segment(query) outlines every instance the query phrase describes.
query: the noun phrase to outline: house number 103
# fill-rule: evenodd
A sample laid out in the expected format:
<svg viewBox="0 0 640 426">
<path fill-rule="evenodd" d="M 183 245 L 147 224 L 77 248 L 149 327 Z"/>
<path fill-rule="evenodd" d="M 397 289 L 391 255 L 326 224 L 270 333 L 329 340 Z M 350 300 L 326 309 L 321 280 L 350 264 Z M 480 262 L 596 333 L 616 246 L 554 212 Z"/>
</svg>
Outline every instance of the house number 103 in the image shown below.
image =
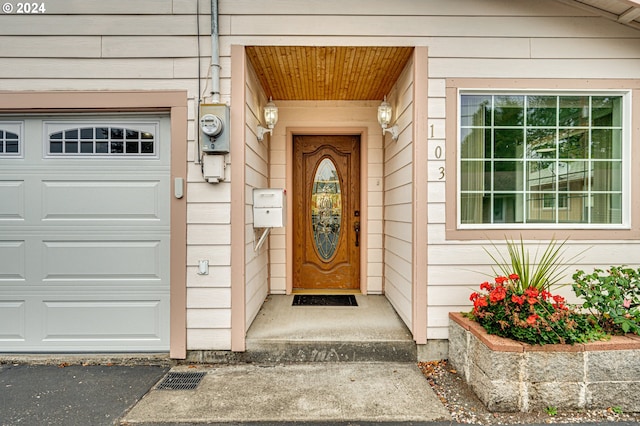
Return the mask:
<svg viewBox="0 0 640 426">
<path fill-rule="evenodd" d="M 436 159 L 441 159 L 442 155 L 442 147 L 439 145 L 435 147 L 434 154 Z M 445 167 L 441 166 L 438 169 L 438 179 L 442 181 L 445 177 Z"/>
</svg>

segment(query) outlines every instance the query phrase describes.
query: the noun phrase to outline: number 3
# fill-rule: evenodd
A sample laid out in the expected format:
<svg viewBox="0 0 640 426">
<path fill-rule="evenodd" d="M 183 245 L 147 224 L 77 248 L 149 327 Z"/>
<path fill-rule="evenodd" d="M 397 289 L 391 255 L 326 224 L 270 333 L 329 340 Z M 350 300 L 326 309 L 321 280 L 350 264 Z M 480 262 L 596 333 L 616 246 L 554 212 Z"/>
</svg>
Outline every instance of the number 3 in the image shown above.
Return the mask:
<svg viewBox="0 0 640 426">
<path fill-rule="evenodd" d="M 443 167 L 439 167 L 439 180 L 443 180 L 445 177 L 445 168 Z"/>
</svg>

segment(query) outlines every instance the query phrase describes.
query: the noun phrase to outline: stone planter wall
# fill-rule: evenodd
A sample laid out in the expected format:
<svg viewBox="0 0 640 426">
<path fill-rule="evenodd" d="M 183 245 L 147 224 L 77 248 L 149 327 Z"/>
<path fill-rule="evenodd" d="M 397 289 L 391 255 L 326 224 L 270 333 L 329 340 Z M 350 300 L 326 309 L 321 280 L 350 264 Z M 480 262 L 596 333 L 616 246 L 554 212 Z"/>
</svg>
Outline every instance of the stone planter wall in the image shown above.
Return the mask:
<svg viewBox="0 0 640 426">
<path fill-rule="evenodd" d="M 604 408 L 619 406 L 626 412 L 640 412 L 640 337 L 634 335 L 624 336 L 614 336 L 608 341 L 571 345 L 529 345 L 487 334 L 483 327 L 459 313 L 450 313 L 449 340 L 449 362 L 464 378 L 482 402 L 492 411 L 527 411 L 543 409 L 551 405 L 559 409 L 574 410 L 589 408 Z"/>
</svg>

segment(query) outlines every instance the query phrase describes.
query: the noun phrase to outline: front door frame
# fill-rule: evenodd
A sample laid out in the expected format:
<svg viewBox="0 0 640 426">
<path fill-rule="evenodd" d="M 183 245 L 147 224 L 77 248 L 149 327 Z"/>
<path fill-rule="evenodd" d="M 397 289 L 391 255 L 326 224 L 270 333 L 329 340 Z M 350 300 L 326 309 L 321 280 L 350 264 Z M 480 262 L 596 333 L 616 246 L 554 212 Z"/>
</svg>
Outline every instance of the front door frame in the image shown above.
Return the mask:
<svg viewBox="0 0 640 426">
<path fill-rule="evenodd" d="M 286 127 L 286 187 L 293 191 L 293 135 L 360 135 L 360 222 L 361 226 L 360 239 L 360 290 L 361 294 L 367 294 L 367 275 L 368 221 L 368 157 L 367 153 L 368 141 L 366 127 Z M 293 202 L 287 203 L 286 249 L 286 293 L 291 294 L 293 290 L 293 246 L 294 242 L 293 229 Z"/>
<path fill-rule="evenodd" d="M 358 237 L 354 237 L 354 224 L 360 222 L 360 211 L 362 207 L 360 200 L 360 137 L 356 135 L 296 135 L 293 142 L 294 160 L 294 186 L 290 194 L 290 202 L 294 207 L 294 226 L 293 231 L 294 239 L 302 238 L 294 243 L 294 291 L 360 292 L 360 255 L 362 247 L 357 241 Z M 333 254 L 327 259 L 320 259 L 316 237 L 313 232 L 309 233 L 309 201 L 308 196 L 315 182 L 320 164 L 328 158 L 340 177 L 340 191 L 341 205 L 339 238 Z M 310 249 L 311 240 L 316 249 Z"/>
</svg>

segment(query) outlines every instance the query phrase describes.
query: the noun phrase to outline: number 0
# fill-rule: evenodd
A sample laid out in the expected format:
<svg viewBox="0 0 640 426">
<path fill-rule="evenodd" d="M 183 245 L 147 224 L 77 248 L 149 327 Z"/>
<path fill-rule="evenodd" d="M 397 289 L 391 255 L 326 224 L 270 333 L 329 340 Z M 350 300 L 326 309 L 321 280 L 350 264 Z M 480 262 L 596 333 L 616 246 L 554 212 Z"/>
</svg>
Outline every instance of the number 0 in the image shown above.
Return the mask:
<svg viewBox="0 0 640 426">
<path fill-rule="evenodd" d="M 442 148 L 439 144 L 435 149 L 435 157 L 438 159 L 440 159 L 442 155 Z"/>
</svg>

